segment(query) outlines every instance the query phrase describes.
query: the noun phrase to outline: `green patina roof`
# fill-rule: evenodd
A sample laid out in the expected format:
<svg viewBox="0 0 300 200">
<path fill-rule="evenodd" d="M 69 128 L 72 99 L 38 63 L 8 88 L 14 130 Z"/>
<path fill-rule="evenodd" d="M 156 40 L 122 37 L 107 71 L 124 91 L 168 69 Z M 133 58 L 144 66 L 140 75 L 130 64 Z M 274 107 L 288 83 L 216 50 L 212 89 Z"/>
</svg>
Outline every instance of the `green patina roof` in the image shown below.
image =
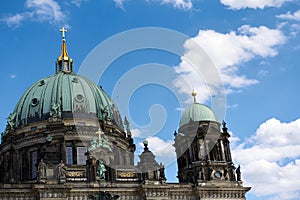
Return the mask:
<svg viewBox="0 0 300 200">
<path fill-rule="evenodd" d="M 115 106 L 110 98 L 103 89 L 84 77 L 70 73 L 64 73 L 62 71 L 54 75 L 40 80 L 33 84 L 30 88 L 26 90 L 16 106 L 14 111 L 11 115 L 12 121 L 15 127 L 28 124 L 31 122 L 41 121 L 47 119 L 51 116 L 51 112 L 53 112 L 53 105 L 57 105 L 62 118 L 75 117 L 71 114 L 75 112 L 88 114 L 100 119 L 107 117 L 111 118 L 116 125 L 123 127 L 119 112 L 116 106 Z"/>
<path fill-rule="evenodd" d="M 208 106 L 198 103 L 193 103 L 192 105 L 187 108 L 186 108 L 181 117 L 180 122 L 180 127 L 181 127 L 186 124 L 188 124 L 191 120 L 194 121 L 216 121 L 217 123 L 217 119 L 214 113 Z"/>
<path fill-rule="evenodd" d="M 105 93 L 103 89 L 88 79 L 73 73 L 73 61 L 69 56 L 66 47 L 65 33 L 66 31 L 63 27 L 60 31 L 62 32 L 62 51 L 56 62 L 56 74 L 40 80 L 35 83 L 28 89 L 25 92 L 17 104 L 13 113 L 10 114 L 7 121 L 8 123 L 7 128 L 14 129 L 34 122 L 46 120 L 50 118 L 84 118 L 104 120 L 108 120 L 122 129 L 123 129 L 122 121 L 118 109 L 113 103 L 109 96 Z"/>
</svg>

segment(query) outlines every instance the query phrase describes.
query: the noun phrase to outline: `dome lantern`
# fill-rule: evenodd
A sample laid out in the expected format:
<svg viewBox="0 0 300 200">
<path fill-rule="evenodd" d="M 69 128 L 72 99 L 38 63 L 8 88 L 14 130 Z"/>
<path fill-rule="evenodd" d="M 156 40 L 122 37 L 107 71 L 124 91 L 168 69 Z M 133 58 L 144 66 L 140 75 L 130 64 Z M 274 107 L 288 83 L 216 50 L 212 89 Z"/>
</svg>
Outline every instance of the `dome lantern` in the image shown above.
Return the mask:
<svg viewBox="0 0 300 200">
<path fill-rule="evenodd" d="M 56 73 L 58 73 L 62 71 L 66 73 L 73 73 L 73 62 L 72 58 L 70 58 L 67 52 L 66 42 L 65 35 L 65 34 L 67 31 L 63 26 L 60 30 L 61 33 L 62 31 L 62 48 L 60 56 L 57 58 L 56 65 Z"/>
</svg>

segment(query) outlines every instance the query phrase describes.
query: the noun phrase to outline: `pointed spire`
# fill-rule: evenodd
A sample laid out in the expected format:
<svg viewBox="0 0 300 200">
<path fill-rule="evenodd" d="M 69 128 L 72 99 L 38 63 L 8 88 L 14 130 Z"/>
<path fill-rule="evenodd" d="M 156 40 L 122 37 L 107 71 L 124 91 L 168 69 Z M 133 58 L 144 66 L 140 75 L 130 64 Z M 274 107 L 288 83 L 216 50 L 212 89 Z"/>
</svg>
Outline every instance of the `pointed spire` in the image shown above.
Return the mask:
<svg viewBox="0 0 300 200">
<path fill-rule="evenodd" d="M 226 127 L 226 123 L 223 119 L 222 124 L 222 126 L 223 134 L 227 134 L 230 138 L 230 135 L 228 133 L 228 128 Z"/>
<path fill-rule="evenodd" d="M 124 124 L 126 127 L 126 132 L 128 137 L 131 138 L 130 122 L 128 120 L 126 116 L 125 116 L 124 120 Z"/>
<path fill-rule="evenodd" d="M 62 71 L 66 73 L 73 73 L 73 62 L 72 58 L 70 58 L 67 52 L 66 42 L 65 35 L 65 34 L 67 31 L 63 26 L 60 30 L 61 33 L 62 31 L 62 48 L 60 56 L 57 58 L 56 65 L 56 73 L 58 73 Z"/>
<path fill-rule="evenodd" d="M 192 95 L 194 99 L 194 103 L 197 103 L 196 99 L 197 93 L 193 90 L 194 91 L 190 94 Z"/>
</svg>

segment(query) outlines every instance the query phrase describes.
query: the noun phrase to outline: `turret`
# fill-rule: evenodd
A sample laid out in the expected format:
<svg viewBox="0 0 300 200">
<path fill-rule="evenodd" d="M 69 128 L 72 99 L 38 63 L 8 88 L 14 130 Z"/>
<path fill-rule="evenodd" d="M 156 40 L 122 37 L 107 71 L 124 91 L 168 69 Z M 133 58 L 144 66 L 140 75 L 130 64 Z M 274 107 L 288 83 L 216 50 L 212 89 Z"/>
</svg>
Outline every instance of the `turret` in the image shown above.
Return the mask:
<svg viewBox="0 0 300 200">
<path fill-rule="evenodd" d="M 180 126 L 177 134 L 175 134 L 175 141 L 174 145 L 176 150 L 178 169 L 178 176 L 179 182 L 194 183 L 212 181 L 226 181 L 232 182 L 236 181 L 235 174 L 235 168 L 231 158 L 230 148 L 228 139 L 230 136 L 227 130 L 226 124 L 224 121 L 222 131 L 221 131 L 219 123 L 213 111 L 208 106 L 198 103 L 196 99 L 197 92 L 193 92 L 192 94 L 194 101 L 192 105 L 187 108 L 183 113 L 180 122 Z"/>
</svg>

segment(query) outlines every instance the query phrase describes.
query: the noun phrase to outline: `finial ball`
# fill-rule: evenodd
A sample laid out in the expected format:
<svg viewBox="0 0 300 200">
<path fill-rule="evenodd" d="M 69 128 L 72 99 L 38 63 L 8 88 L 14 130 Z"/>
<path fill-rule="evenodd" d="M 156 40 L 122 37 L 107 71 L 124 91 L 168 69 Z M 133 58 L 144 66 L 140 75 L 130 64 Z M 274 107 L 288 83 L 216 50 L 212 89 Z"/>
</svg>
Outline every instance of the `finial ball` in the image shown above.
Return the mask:
<svg viewBox="0 0 300 200">
<path fill-rule="evenodd" d="M 191 94 L 194 98 L 197 94 L 194 90 Z"/>
<path fill-rule="evenodd" d="M 148 141 L 146 140 L 144 140 L 143 143 L 145 146 L 148 145 Z"/>
</svg>

